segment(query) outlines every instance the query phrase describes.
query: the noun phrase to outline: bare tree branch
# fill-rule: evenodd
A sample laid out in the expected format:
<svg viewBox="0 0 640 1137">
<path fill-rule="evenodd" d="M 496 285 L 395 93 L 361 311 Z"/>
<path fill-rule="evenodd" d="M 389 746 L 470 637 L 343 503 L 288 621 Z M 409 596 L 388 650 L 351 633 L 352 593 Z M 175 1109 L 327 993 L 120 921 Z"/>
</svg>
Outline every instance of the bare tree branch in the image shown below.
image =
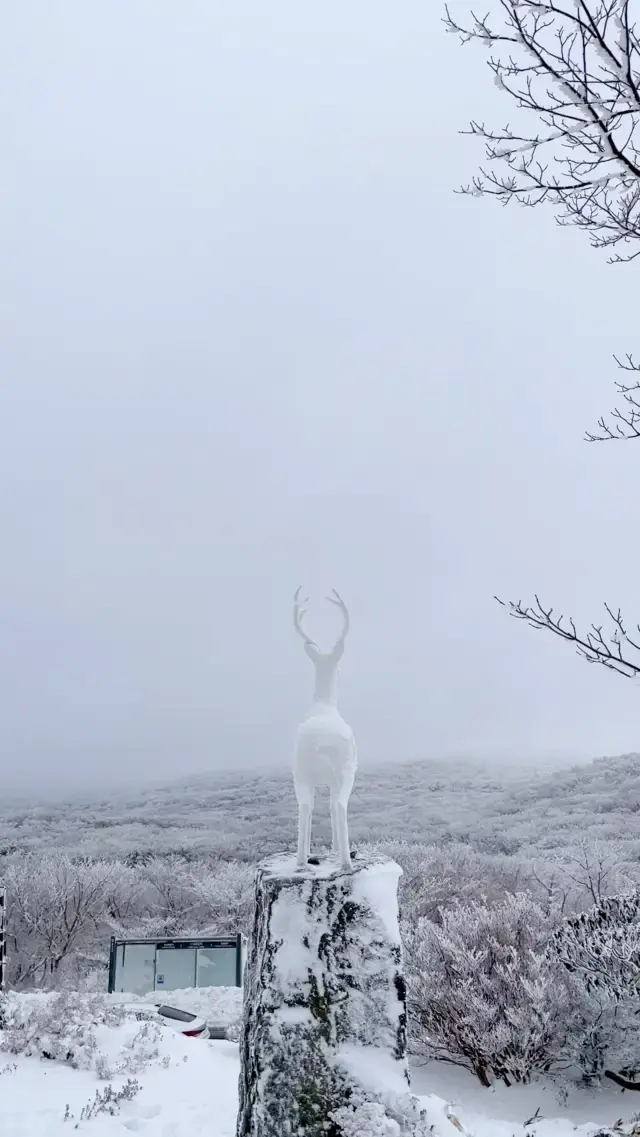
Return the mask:
<svg viewBox="0 0 640 1137">
<path fill-rule="evenodd" d="M 618 367 L 624 371 L 638 375 L 637 379 L 632 382 L 616 382 L 616 388 L 623 401 L 622 407 L 615 408 L 611 413 L 612 425 L 602 416 L 598 421 L 598 433 L 587 432 L 585 437 L 588 442 L 640 438 L 640 363 L 636 363 L 631 355 L 627 355 L 625 361 L 621 361 L 618 357 L 614 357 Z"/>
<path fill-rule="evenodd" d="M 553 608 L 544 608 L 536 594 L 534 605 L 526 606 L 520 602 L 504 601 L 496 596 L 497 602 L 508 609 L 512 617 L 526 621 L 535 630 L 547 630 L 575 646 L 577 653 L 591 663 L 598 663 L 628 678 L 640 675 L 640 625 L 636 625 L 633 636 L 629 634 L 620 610 L 616 611 L 605 603 L 604 607 L 611 623 L 609 629 L 604 633 L 602 625 L 591 624 L 587 632 L 578 632 L 574 620 L 561 614 L 556 616 Z"/>
</svg>

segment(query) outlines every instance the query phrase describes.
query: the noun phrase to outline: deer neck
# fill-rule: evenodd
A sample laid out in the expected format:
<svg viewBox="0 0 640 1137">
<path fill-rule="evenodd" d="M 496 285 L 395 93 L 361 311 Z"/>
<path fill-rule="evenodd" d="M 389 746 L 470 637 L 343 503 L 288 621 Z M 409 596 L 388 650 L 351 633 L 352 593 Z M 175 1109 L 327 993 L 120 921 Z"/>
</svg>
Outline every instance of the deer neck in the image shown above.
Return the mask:
<svg viewBox="0 0 640 1137">
<path fill-rule="evenodd" d="M 331 658 L 321 658 L 317 660 L 315 670 L 314 703 L 330 707 L 337 707 L 337 665 Z"/>
</svg>

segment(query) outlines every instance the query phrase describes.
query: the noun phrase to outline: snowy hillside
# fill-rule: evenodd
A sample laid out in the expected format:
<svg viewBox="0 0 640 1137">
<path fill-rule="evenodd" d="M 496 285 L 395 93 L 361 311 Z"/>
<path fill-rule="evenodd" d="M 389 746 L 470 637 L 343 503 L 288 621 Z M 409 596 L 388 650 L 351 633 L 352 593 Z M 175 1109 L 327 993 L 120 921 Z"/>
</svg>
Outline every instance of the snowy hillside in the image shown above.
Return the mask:
<svg viewBox="0 0 640 1137">
<path fill-rule="evenodd" d="M 428 843 L 461 840 L 486 853 L 540 852 L 564 846 L 588 827 L 591 836 L 640 842 L 640 755 L 629 755 L 556 771 L 519 767 L 516 761 L 511 767 L 449 762 L 420 762 L 359 771 L 350 806 L 350 831 L 354 842 L 387 840 L 400 834 L 406 842 Z M 170 851 L 193 855 L 214 855 L 251 860 L 293 847 L 295 832 L 295 801 L 289 772 L 274 775 L 239 774 L 201 777 L 101 799 L 81 798 L 51 803 L 24 802 L 0 807 L 0 854 L 26 848 L 57 848 L 77 855 L 131 857 Z M 328 839 L 327 809 L 320 806 L 317 819 L 319 839 Z"/>
</svg>

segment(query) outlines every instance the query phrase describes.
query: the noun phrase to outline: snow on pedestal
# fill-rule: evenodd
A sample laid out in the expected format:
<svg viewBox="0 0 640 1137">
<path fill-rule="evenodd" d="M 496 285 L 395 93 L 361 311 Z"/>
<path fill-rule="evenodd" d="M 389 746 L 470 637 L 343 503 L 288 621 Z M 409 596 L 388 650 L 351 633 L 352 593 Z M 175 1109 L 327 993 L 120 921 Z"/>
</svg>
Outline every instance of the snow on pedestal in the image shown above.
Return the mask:
<svg viewBox="0 0 640 1137">
<path fill-rule="evenodd" d="M 256 905 L 245 979 L 243 1033 L 241 1041 L 240 1104 L 236 1137 L 337 1137 L 352 1131 L 343 1118 L 354 1109 L 354 1096 L 363 1083 L 361 1071 L 375 1069 L 386 1086 L 397 1093 L 408 1092 L 409 1078 L 406 1056 L 405 984 L 402 971 L 402 952 L 397 913 L 397 885 L 402 870 L 395 862 L 381 858 L 354 859 L 351 869 L 340 868 L 334 859 L 297 871 L 294 858 L 273 858 L 259 865 L 256 882 Z"/>
</svg>

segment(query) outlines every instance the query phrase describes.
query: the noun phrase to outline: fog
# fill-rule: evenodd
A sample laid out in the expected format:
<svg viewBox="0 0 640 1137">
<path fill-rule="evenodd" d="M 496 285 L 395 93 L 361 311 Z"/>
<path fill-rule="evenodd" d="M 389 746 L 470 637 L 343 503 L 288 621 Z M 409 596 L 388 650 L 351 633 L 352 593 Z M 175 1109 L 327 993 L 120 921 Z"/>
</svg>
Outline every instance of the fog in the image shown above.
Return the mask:
<svg viewBox="0 0 640 1137">
<path fill-rule="evenodd" d="M 103 4 L 22 1 L 5 9 L 0 76 L 0 345 L 0 760 L 4 787 L 109 784 L 252 766 L 266 769 L 289 760 L 293 730 L 311 695 L 312 670 L 292 627 L 291 602 L 299 583 L 312 597 L 308 626 L 327 643 L 337 629 L 324 593 L 336 586 L 350 606 L 352 625 L 341 673 L 340 707 L 356 731 L 362 763 L 448 756 L 517 763 L 559 762 L 640 748 L 640 695 L 637 685 L 578 659 L 568 645 L 511 620 L 492 597 L 540 598 L 586 622 L 600 619 L 605 598 L 638 620 L 636 493 L 640 452 L 634 444 L 588 445 L 582 435 L 613 402 L 614 353 L 637 350 L 637 267 L 610 267 L 581 234 L 556 227 L 551 210 L 506 209 L 453 192 L 474 173 L 482 151 L 459 132 L 471 117 L 505 122 L 514 112 L 492 83 L 484 55 L 443 32 L 440 4 L 327 3 L 316 9 L 287 0 L 268 5 L 116 0 Z"/>
</svg>

